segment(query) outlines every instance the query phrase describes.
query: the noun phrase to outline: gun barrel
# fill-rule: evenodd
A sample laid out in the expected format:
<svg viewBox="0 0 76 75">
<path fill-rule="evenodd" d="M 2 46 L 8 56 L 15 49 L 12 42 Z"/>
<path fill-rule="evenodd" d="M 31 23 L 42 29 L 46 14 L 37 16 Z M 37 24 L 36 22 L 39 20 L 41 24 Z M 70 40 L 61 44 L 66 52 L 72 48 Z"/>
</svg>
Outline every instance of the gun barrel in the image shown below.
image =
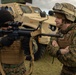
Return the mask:
<svg viewBox="0 0 76 75">
<path fill-rule="evenodd" d="M 57 37 L 60 38 L 58 37 L 62 38 L 63 36 L 63 34 L 41 34 L 39 35 L 45 36 L 56 37 Z"/>
<path fill-rule="evenodd" d="M 27 36 L 25 35 L 30 36 L 31 36 L 31 31 L 19 30 L 18 33 L 20 36 Z"/>
<path fill-rule="evenodd" d="M 20 29 L 18 30 L 0 30 L 0 33 L 5 34 L 10 34 L 8 33 L 15 34 L 16 34 L 20 36 L 31 36 L 31 32 L 34 32 L 32 30 L 28 30 L 22 29 L 24 30 Z M 62 38 L 63 36 L 63 34 L 46 34 L 42 33 L 37 35 L 46 36 L 55 37 Z"/>
<path fill-rule="evenodd" d="M 12 33 L 12 31 L 4 30 L 0 30 L 0 34 L 1 33 L 5 34 Z"/>
<path fill-rule="evenodd" d="M 27 30 L 29 31 L 23 30 L 15 30 L 17 31 L 9 30 L 11 31 L 7 30 L 0 30 L 0 33 L 5 34 L 10 34 L 8 33 L 14 34 L 18 34 L 20 36 L 31 36 L 31 31 Z"/>
</svg>

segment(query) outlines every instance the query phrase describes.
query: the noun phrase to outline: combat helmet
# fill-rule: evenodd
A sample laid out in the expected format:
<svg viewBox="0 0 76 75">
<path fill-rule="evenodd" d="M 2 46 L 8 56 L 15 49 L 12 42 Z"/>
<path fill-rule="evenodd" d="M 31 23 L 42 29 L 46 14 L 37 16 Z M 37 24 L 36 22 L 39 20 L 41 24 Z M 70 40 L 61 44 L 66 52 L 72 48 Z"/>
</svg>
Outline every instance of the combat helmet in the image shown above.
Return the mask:
<svg viewBox="0 0 76 75">
<path fill-rule="evenodd" d="M 76 7 L 71 4 L 67 3 L 56 3 L 54 7 L 53 8 L 54 12 L 57 13 L 61 13 L 65 15 L 66 19 L 71 21 L 74 22 L 76 18 Z"/>
</svg>

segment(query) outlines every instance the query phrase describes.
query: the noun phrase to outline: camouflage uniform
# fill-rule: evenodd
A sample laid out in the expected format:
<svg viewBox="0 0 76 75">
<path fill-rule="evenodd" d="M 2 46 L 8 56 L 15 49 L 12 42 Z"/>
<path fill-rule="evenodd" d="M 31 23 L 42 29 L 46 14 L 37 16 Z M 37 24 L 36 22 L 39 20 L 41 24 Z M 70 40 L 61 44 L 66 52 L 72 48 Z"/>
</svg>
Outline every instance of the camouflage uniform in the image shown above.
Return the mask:
<svg viewBox="0 0 76 75">
<path fill-rule="evenodd" d="M 26 70 L 24 62 L 25 58 L 24 54 L 24 50 L 22 48 L 22 44 L 21 43 L 23 39 L 22 37 L 18 38 L 18 40 L 16 40 L 14 39 L 14 35 L 10 34 L 11 35 L 4 35 L 4 37 L 1 33 L 0 37 L 1 35 L 0 39 L 0 75 L 3 75 L 1 73 L 2 73 L 1 69 L 4 70 L 5 74 L 8 75 L 27 75 L 25 74 Z M 15 19 L 13 17 L 8 11 L 4 10 L 0 10 L 0 27 L 1 27 L 6 24 L 3 23 L 10 21 L 13 21 Z"/>
<path fill-rule="evenodd" d="M 76 74 L 76 29 L 75 28 L 72 28 L 72 30 L 69 31 L 67 34 L 66 33 L 64 38 L 65 38 L 65 40 L 63 40 L 62 41 L 58 39 L 58 44 L 59 44 L 60 48 L 64 48 L 69 45 L 69 50 L 71 51 L 68 53 L 64 55 L 60 55 L 58 57 L 59 60 L 65 65 L 63 66 L 62 73 L 61 75 L 65 74 L 64 75 L 75 75 Z M 60 43 L 63 45 L 61 46 Z M 76 24 L 74 26 L 75 26 Z M 64 41 L 64 42 L 63 41 Z M 59 42 L 60 42 L 60 43 Z M 62 42 L 62 43 L 61 42 Z"/>
<path fill-rule="evenodd" d="M 52 41 L 51 40 L 47 47 L 48 50 L 51 56 L 52 54 L 53 57 L 57 57 L 58 59 L 63 65 L 61 73 L 61 75 L 76 75 L 76 23 L 71 23 L 73 24 L 64 31 L 62 30 L 58 31 L 64 35 L 64 37 L 62 38 L 57 38 L 53 40 L 56 40 L 59 46 L 57 47 L 55 47 L 51 45 Z M 63 55 L 64 54 L 57 54 L 57 52 L 61 49 L 63 49 L 67 47 L 68 45 L 69 47 L 69 52 L 68 53 Z M 58 10 L 58 12 L 59 12 L 59 11 Z"/>
<path fill-rule="evenodd" d="M 62 74 L 60 75 L 76 75 L 76 31 L 75 27 L 76 23 L 75 26 L 73 23 L 73 28 L 70 29 L 72 30 L 68 31 L 68 33 L 64 35 L 64 38 L 58 38 L 56 39 L 58 44 L 59 44 L 59 47 L 54 47 L 51 45 L 51 41 L 49 44 L 47 48 L 48 48 L 50 54 L 53 56 L 57 57 L 59 61 L 63 64 Z M 70 52 L 66 54 L 62 55 L 57 55 L 57 51 L 60 49 L 67 47 L 69 44 L 69 48 Z"/>
<path fill-rule="evenodd" d="M 24 60 L 24 52 L 21 48 L 21 44 L 19 40 L 16 40 L 18 41 L 14 41 L 10 46 L 3 46 L 0 51 L 0 56 L 1 64 L 6 75 L 25 75 L 26 70 L 24 62 L 25 58 Z M 8 40 L 8 42 L 9 42 L 9 41 Z"/>
<path fill-rule="evenodd" d="M 25 74 L 26 70 L 24 63 L 23 62 L 19 64 L 3 64 L 2 62 L 2 65 L 3 69 L 6 74 L 7 75 L 27 75 Z M 2 75 L 1 73 L 0 75 Z"/>
</svg>

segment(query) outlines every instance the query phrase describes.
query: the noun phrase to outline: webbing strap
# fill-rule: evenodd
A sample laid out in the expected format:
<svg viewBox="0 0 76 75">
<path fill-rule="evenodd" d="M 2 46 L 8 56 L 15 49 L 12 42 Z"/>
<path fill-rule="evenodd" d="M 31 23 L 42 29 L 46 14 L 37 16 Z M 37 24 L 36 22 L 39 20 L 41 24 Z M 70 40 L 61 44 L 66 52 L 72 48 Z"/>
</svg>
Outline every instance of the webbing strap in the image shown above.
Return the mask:
<svg viewBox="0 0 76 75">
<path fill-rule="evenodd" d="M 34 59 L 33 48 L 32 43 L 33 45 L 33 37 L 31 37 L 30 40 L 29 44 L 30 48 L 30 52 L 31 58 L 30 62 L 29 71 L 26 72 L 26 75 L 31 75 L 33 71 L 34 63 Z"/>
<path fill-rule="evenodd" d="M 1 64 L 1 61 L 0 63 L 0 71 L 2 75 L 6 75 Z"/>
<path fill-rule="evenodd" d="M 6 75 L 1 64 L 1 49 L 0 51 L 0 72 L 2 75 Z"/>
</svg>

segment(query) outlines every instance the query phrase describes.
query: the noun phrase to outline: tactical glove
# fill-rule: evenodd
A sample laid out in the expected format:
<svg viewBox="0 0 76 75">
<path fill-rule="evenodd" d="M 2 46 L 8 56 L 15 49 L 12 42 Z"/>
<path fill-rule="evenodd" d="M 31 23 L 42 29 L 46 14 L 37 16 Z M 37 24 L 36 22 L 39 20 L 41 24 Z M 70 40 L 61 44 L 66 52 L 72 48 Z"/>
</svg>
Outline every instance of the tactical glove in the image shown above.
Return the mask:
<svg viewBox="0 0 76 75">
<path fill-rule="evenodd" d="M 6 36 L 4 37 L 0 40 L 0 44 L 3 46 L 9 46 L 14 42 L 13 38 Z"/>
</svg>

